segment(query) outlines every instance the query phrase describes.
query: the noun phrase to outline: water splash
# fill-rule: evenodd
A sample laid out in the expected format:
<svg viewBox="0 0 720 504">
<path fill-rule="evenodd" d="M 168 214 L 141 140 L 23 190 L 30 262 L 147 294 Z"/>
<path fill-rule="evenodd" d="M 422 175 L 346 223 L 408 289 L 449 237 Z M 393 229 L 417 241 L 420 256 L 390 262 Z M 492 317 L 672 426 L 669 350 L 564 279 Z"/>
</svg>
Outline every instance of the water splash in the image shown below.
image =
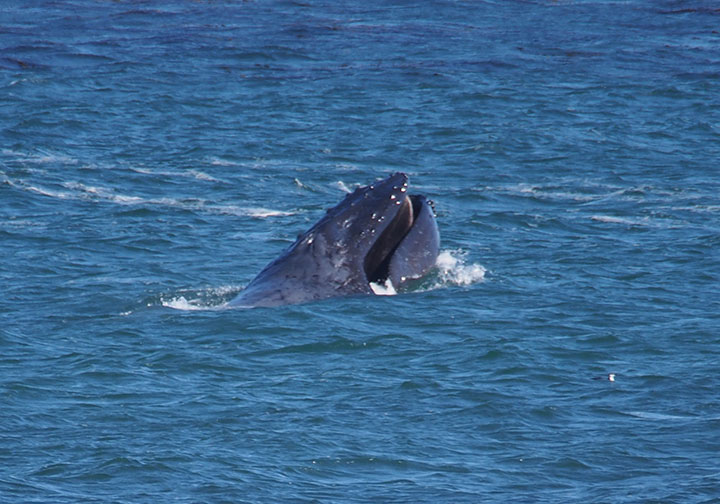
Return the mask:
<svg viewBox="0 0 720 504">
<path fill-rule="evenodd" d="M 348 194 L 353 192 L 352 191 L 343 181 L 339 180 L 335 184 L 337 188 L 343 192 L 348 193 Z"/>
<path fill-rule="evenodd" d="M 436 267 L 438 271 L 438 282 L 432 288 L 437 288 L 447 286 L 468 286 L 483 281 L 485 277 L 486 268 L 479 264 L 475 263 L 467 264 L 467 251 L 457 250 L 445 250 L 440 252 L 436 261 Z"/>
<path fill-rule="evenodd" d="M 168 296 L 161 296 L 159 300 L 159 304 L 164 307 L 184 311 L 203 311 L 223 309 L 228 300 L 234 296 L 241 289 L 236 286 L 224 286 L 222 287 L 212 288 L 196 291 L 186 291 Z M 149 307 L 156 303 L 149 303 Z"/>
<path fill-rule="evenodd" d="M 166 300 L 162 300 L 162 306 L 173 309 L 186 311 L 205 310 L 211 309 L 211 307 L 205 306 L 201 304 L 195 304 L 196 300 L 188 301 L 184 296 L 180 296 Z"/>
<path fill-rule="evenodd" d="M 410 287 L 400 291 L 416 291 L 421 292 L 455 286 L 467 286 L 484 281 L 486 270 L 482 265 L 475 263 L 467 263 L 467 252 L 459 249 L 441 251 L 437 258 L 434 271 L 425 278 L 410 282 Z M 399 292 L 388 278 L 384 283 L 370 283 L 370 287 L 376 295 L 395 295 Z"/>
</svg>

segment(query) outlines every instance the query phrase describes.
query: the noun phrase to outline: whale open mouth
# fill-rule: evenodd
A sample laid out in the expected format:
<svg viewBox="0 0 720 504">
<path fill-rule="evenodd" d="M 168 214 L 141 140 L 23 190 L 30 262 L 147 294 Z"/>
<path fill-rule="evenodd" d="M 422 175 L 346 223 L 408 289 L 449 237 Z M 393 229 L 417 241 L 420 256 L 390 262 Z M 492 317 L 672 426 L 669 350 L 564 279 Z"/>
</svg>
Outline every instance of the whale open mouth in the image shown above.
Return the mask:
<svg viewBox="0 0 720 504">
<path fill-rule="evenodd" d="M 422 203 L 417 196 L 405 196 L 398 211 L 391 222 L 384 230 L 369 250 L 364 260 L 364 270 L 368 283 L 384 283 L 389 277 L 390 263 L 397 248 L 412 228 L 418 215 L 423 209 Z"/>
<path fill-rule="evenodd" d="M 394 293 L 403 288 L 410 288 L 436 265 L 440 240 L 433 204 L 423 195 L 408 195 L 408 178 L 405 173 L 397 172 L 368 186 L 358 187 L 332 208 L 278 257 L 267 265 L 228 305 L 238 307 L 275 306 L 299 303 L 340 296 Z"/>
</svg>

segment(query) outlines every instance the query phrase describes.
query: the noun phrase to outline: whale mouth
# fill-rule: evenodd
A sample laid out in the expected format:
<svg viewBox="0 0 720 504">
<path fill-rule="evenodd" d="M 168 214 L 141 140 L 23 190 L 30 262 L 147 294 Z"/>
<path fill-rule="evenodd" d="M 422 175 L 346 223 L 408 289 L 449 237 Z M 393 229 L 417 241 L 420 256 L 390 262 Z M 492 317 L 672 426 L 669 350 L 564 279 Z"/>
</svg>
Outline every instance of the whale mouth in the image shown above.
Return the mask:
<svg viewBox="0 0 720 504">
<path fill-rule="evenodd" d="M 394 254 L 398 246 L 413 227 L 417 216 L 422 209 L 422 203 L 414 196 L 405 196 L 401 203 L 400 207 L 390 223 L 383 231 L 367 253 L 364 260 L 364 271 L 368 283 L 384 283 L 389 277 L 389 267 Z"/>
<path fill-rule="evenodd" d="M 227 304 L 235 307 L 276 306 L 307 302 L 333 297 L 367 294 L 394 294 L 406 286 L 410 288 L 436 265 L 439 251 L 440 238 L 433 203 L 423 195 L 408 195 L 408 176 L 400 171 L 382 180 L 357 188 L 332 208 L 278 257 L 264 267 L 246 288 Z"/>
</svg>

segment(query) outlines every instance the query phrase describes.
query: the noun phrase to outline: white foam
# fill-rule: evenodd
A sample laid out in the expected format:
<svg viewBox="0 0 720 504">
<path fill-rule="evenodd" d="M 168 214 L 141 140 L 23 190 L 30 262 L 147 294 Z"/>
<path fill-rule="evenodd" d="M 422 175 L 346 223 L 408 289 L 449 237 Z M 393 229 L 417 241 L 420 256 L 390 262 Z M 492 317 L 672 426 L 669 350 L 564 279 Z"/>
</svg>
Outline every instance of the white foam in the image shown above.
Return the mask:
<svg viewBox="0 0 720 504">
<path fill-rule="evenodd" d="M 258 218 L 262 218 L 280 216 L 287 216 L 294 215 L 294 212 L 285 211 L 268 209 L 264 208 L 246 208 L 245 211 L 247 216 Z"/>
<path fill-rule="evenodd" d="M 109 200 L 121 204 L 133 205 L 142 204 L 146 202 L 154 204 L 158 204 L 154 201 L 150 200 L 146 200 L 142 198 L 133 196 L 119 195 L 111 195 L 105 197 Z"/>
<path fill-rule="evenodd" d="M 61 163 L 75 165 L 79 164 L 78 160 L 74 158 L 60 154 L 56 154 L 48 152 L 40 151 L 29 153 L 20 152 L 10 149 L 2 149 L 1 153 L 4 155 L 19 158 L 23 161 L 29 163 L 41 164 L 56 163 Z"/>
<path fill-rule="evenodd" d="M 189 170 L 153 170 L 145 168 L 135 167 L 130 167 L 130 170 L 145 175 L 161 176 L 171 178 L 193 178 L 199 180 L 214 182 L 224 182 L 202 171 L 193 169 Z"/>
<path fill-rule="evenodd" d="M 446 250 L 440 252 L 436 261 L 440 283 L 436 286 L 451 285 L 466 286 L 483 281 L 487 270 L 481 265 L 476 263 L 466 264 L 466 252 L 459 250 Z"/>
<path fill-rule="evenodd" d="M 260 207 L 242 207 L 234 205 L 219 205 L 209 201 L 201 199 L 147 198 L 117 193 L 113 190 L 105 187 L 88 185 L 74 181 L 63 182 L 62 186 L 69 191 L 61 191 L 34 185 L 27 184 L 21 181 L 17 184 L 5 176 L 1 181 L 14 187 L 18 187 L 31 192 L 54 198 L 63 199 L 102 201 L 128 206 L 145 205 L 187 209 L 211 214 L 230 215 L 242 217 L 263 218 L 295 215 L 295 212 L 283 210 L 271 209 Z"/>
<path fill-rule="evenodd" d="M 29 162 L 41 164 L 54 163 L 61 163 L 66 164 L 77 165 L 79 160 L 64 155 L 48 153 L 40 153 L 38 154 L 32 154 L 26 155 L 25 160 Z"/>
<path fill-rule="evenodd" d="M 619 217 L 600 215 L 591 215 L 591 220 L 599 222 L 617 224 L 632 225 L 630 226 L 641 225 L 647 225 L 647 219 L 630 219 Z"/>
<path fill-rule="evenodd" d="M 88 186 L 84 184 L 77 182 L 69 181 L 71 182 L 63 182 L 62 186 L 67 188 L 81 191 L 94 194 L 98 194 L 105 191 L 100 188 L 93 186 Z"/>
<path fill-rule="evenodd" d="M 381 295 L 388 296 L 398 294 L 390 279 L 388 277 L 383 284 L 377 283 L 372 282 L 369 284 L 371 288 L 376 295 Z"/>
<path fill-rule="evenodd" d="M 351 193 L 352 191 L 351 189 L 347 187 L 347 185 L 342 181 L 337 181 L 335 185 L 336 185 L 337 188 L 346 193 Z"/>
<path fill-rule="evenodd" d="M 638 418 L 650 420 L 657 420 L 661 421 L 666 420 L 692 420 L 694 417 L 687 416 L 683 416 L 667 414 L 650 412 L 636 411 L 630 411 L 626 413 Z"/>
<path fill-rule="evenodd" d="M 262 218 L 294 215 L 295 212 L 279 210 L 269 209 L 261 207 L 241 207 L 233 205 L 224 205 L 220 206 L 204 206 L 203 209 L 212 213 L 224 214 L 245 217 Z"/>
<path fill-rule="evenodd" d="M 680 211 L 686 211 L 698 213 L 712 213 L 720 211 L 720 205 L 698 205 L 694 206 L 680 206 L 670 207 L 671 210 Z"/>
<path fill-rule="evenodd" d="M 156 173 L 151 170 L 137 167 L 130 167 L 129 169 L 137 173 L 151 175 L 155 174 Z"/>
<path fill-rule="evenodd" d="M 110 190 L 106 188 L 95 186 L 91 186 L 78 182 L 69 181 L 62 184 L 66 188 L 74 190 L 78 192 L 77 197 L 83 199 L 88 197 L 88 195 L 94 198 L 107 200 L 121 204 L 134 204 L 153 203 L 153 201 L 134 196 L 129 196 L 120 194 L 116 194 Z"/>
<path fill-rule="evenodd" d="M 240 289 L 236 286 L 223 286 L 197 291 L 189 292 L 187 291 L 183 294 L 178 294 L 171 297 L 161 297 L 160 304 L 165 307 L 183 311 L 197 311 L 220 310 L 226 305 L 228 296 L 235 294 Z"/>
<path fill-rule="evenodd" d="M 189 311 L 206 310 L 212 308 L 201 304 L 196 304 L 197 300 L 188 301 L 184 296 L 180 296 L 167 300 L 161 300 L 162 306 L 178 310 Z"/>
<path fill-rule="evenodd" d="M 210 164 L 217 166 L 240 166 L 240 163 L 239 163 L 221 158 L 215 157 L 211 157 L 210 160 Z"/>
<path fill-rule="evenodd" d="M 29 191 L 37 193 L 42 195 L 60 199 L 72 199 L 72 194 L 67 192 L 59 191 L 55 191 L 36 186 L 28 185 L 24 187 Z"/>
<path fill-rule="evenodd" d="M 618 187 L 586 182 L 579 191 L 575 192 L 566 191 L 559 189 L 557 185 L 521 183 L 509 185 L 489 186 L 485 188 L 487 190 L 532 197 L 556 201 L 574 201 L 580 203 L 592 203 L 623 194 L 626 190 Z M 592 190 L 592 193 L 583 192 L 587 190 Z"/>
<path fill-rule="evenodd" d="M 199 180 L 209 181 L 214 182 L 221 182 L 220 180 L 199 170 L 191 170 L 187 173 L 195 178 Z"/>
</svg>

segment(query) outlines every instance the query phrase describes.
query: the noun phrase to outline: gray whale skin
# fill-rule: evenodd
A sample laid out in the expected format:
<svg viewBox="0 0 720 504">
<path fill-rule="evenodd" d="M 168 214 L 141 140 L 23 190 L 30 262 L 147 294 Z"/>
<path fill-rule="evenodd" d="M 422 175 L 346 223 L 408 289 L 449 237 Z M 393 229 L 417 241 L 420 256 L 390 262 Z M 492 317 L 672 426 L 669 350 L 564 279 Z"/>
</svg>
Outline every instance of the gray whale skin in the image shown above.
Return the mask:
<svg viewBox="0 0 720 504">
<path fill-rule="evenodd" d="M 275 306 L 302 303 L 334 297 L 363 294 L 374 294 L 370 282 L 382 284 L 389 279 L 397 290 L 409 281 L 423 277 L 435 264 L 439 249 L 439 235 L 433 207 L 423 195 L 408 195 L 408 176 L 398 172 L 376 183 L 356 189 L 295 241 L 284 253 L 265 267 L 227 306 L 232 307 L 248 307 Z"/>
</svg>

